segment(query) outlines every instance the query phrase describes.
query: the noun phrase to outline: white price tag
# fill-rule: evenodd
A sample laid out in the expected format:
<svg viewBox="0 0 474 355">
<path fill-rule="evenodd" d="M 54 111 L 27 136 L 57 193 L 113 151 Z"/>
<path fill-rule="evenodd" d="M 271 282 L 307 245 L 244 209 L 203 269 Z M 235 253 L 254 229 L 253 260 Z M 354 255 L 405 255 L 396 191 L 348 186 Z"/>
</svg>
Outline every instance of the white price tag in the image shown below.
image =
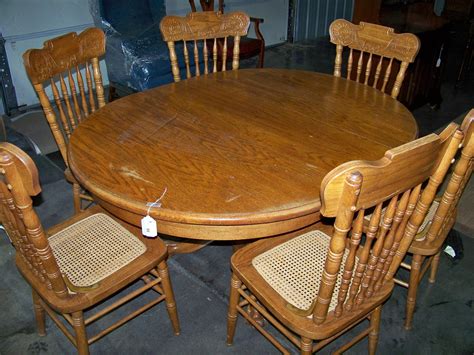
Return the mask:
<svg viewBox="0 0 474 355">
<path fill-rule="evenodd" d="M 151 217 L 148 215 L 141 219 L 142 234 L 144 235 L 144 236 L 152 238 L 157 237 L 157 224 L 155 220 Z"/>
</svg>

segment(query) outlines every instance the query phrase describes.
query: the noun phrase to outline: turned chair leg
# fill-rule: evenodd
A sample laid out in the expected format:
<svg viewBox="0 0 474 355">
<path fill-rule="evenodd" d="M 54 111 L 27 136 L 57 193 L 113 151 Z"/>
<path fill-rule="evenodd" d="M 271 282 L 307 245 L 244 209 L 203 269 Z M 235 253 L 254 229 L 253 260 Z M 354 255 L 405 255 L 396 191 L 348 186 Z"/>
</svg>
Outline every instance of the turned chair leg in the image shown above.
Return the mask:
<svg viewBox="0 0 474 355">
<path fill-rule="evenodd" d="M 412 259 L 410 275 L 408 291 L 406 306 L 406 310 L 405 329 L 409 331 L 412 327 L 413 316 L 415 309 L 417 292 L 422 261 L 422 256 L 420 255 L 414 254 Z"/>
<path fill-rule="evenodd" d="M 72 320 L 74 331 L 75 331 L 76 345 L 79 355 L 89 355 L 89 350 L 87 337 L 84 320 L 82 311 L 72 313 Z"/>
<path fill-rule="evenodd" d="M 237 319 L 238 315 L 237 305 L 240 298 L 239 290 L 242 284 L 235 274 L 233 274 L 231 280 L 231 284 L 229 306 L 228 310 L 227 323 L 227 345 L 232 345 L 235 332 Z"/>
<path fill-rule="evenodd" d="M 312 350 L 313 346 L 313 342 L 312 340 L 308 338 L 302 337 L 301 340 L 301 355 L 310 355 L 314 352 Z"/>
<path fill-rule="evenodd" d="M 371 355 L 375 355 L 377 347 L 379 334 L 380 324 L 382 306 L 380 305 L 373 311 L 370 317 L 370 324 L 371 330 L 368 337 L 369 343 L 369 354 Z"/>
<path fill-rule="evenodd" d="M 439 251 L 435 256 L 434 254 L 431 264 L 429 280 L 430 283 L 435 283 L 436 279 L 436 276 L 439 264 L 441 251 Z"/>
<path fill-rule="evenodd" d="M 161 280 L 162 287 L 166 297 L 165 299 L 166 307 L 175 335 L 180 335 L 180 327 L 177 310 L 176 304 L 170 278 L 166 261 L 162 261 L 158 266 L 158 272 L 160 277 L 162 281 Z"/>
<path fill-rule="evenodd" d="M 34 310 L 35 314 L 38 335 L 43 336 L 47 335 L 46 334 L 45 321 L 45 311 L 41 304 L 40 303 L 38 294 L 33 290 L 32 289 L 32 294 Z"/>
<path fill-rule="evenodd" d="M 81 200 L 80 196 L 81 190 L 81 188 L 79 184 L 73 183 L 73 197 L 74 207 L 75 213 L 78 213 L 82 211 Z"/>
<path fill-rule="evenodd" d="M 259 58 L 257 64 L 257 68 L 263 68 L 264 64 L 264 45 L 263 47 L 260 51 L 259 57 L 257 58 Z"/>
<path fill-rule="evenodd" d="M 109 103 L 117 99 L 118 97 L 117 90 L 116 92 L 116 87 L 115 87 L 110 84 L 109 83 L 109 88 L 108 101 Z"/>
</svg>

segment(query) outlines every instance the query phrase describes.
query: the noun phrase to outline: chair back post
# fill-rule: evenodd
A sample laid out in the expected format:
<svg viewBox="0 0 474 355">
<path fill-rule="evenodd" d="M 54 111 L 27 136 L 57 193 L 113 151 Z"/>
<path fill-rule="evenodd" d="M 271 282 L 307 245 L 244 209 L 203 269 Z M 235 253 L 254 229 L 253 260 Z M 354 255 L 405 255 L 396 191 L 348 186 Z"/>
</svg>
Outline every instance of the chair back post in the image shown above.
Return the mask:
<svg viewBox="0 0 474 355">
<path fill-rule="evenodd" d="M 104 91 L 99 63 L 99 58 L 105 54 L 105 35 L 99 28 L 89 28 L 79 34 L 73 32 L 44 42 L 43 49 L 31 49 L 22 54 L 26 71 L 33 85 L 64 161 L 67 165 L 67 143 L 72 132 L 82 120 L 86 118 L 90 113 L 105 105 Z M 53 99 L 57 107 L 59 119 L 53 109 L 44 88 L 49 84 L 51 88 Z M 85 80 L 81 72 L 83 67 L 85 74 Z"/>
<path fill-rule="evenodd" d="M 461 143 L 463 136 L 462 130 L 457 130 L 449 141 L 447 147 L 434 172 L 431 176 L 419 199 L 416 204 L 413 214 L 408 221 L 405 231 L 397 251 L 386 275 L 384 282 L 391 281 L 404 258 L 418 230 L 424 219 L 440 185 L 443 181 Z"/>
<path fill-rule="evenodd" d="M 449 220 L 455 217 L 455 212 L 457 205 L 467 183 L 471 177 L 473 165 L 472 162 L 474 150 L 474 123 L 474 110 L 471 110 L 464 120 L 461 128 L 464 133 L 463 145 L 460 156 L 457 162 L 441 199 L 426 236 L 428 244 L 435 242 L 437 238 L 443 235 L 439 232 L 447 225 Z"/>
<path fill-rule="evenodd" d="M 362 177 L 359 172 L 355 172 L 348 175 L 344 182 L 339 209 L 334 226 L 334 233 L 331 240 L 325 267 L 325 271 L 322 276 L 321 284 L 313 313 L 313 321 L 317 324 L 324 322 L 332 296 L 333 291 L 340 268 L 345 248 L 347 234 L 350 230 L 356 205 L 357 198 L 360 192 L 360 188 L 362 181 Z"/>
<path fill-rule="evenodd" d="M 170 59 L 174 81 L 177 82 L 181 79 L 175 42 L 182 41 L 183 45 L 183 54 L 186 71 L 186 79 L 191 77 L 191 63 L 187 45 L 187 41 L 194 44 L 192 53 L 195 67 L 195 77 L 201 74 L 199 66 L 201 62 L 199 58 L 199 51 L 198 42 L 202 40 L 202 53 L 204 68 L 204 75 L 210 72 L 208 60 L 212 60 L 212 72 L 216 72 L 219 70 L 225 71 L 227 59 L 227 38 L 230 36 L 234 37 L 234 45 L 232 55 L 232 69 L 237 70 L 239 66 L 240 44 L 241 37 L 247 34 L 250 22 L 250 18 L 244 12 L 233 12 L 226 14 L 218 12 L 204 11 L 206 12 L 191 12 L 186 17 L 170 16 L 165 16 L 160 23 L 160 28 L 164 42 L 166 40 L 170 53 Z M 218 49 L 221 53 L 222 63 L 222 68 L 218 64 Z M 212 55 L 209 55 L 208 46 L 212 48 Z M 222 43 L 217 41 L 217 39 L 223 39 Z"/>
<path fill-rule="evenodd" d="M 95 85 L 98 104 L 98 107 L 101 108 L 106 104 L 105 100 L 103 84 L 102 79 L 102 75 L 100 69 L 99 61 L 98 57 L 95 57 L 91 59 L 93 70 L 93 74 Z M 104 49 L 104 54 L 101 55 L 105 55 L 105 51 Z M 78 78 L 81 78 L 80 74 Z"/>
<path fill-rule="evenodd" d="M 354 75 L 352 69 L 354 62 L 354 51 L 359 52 L 359 57 L 356 66 L 355 80 L 379 89 L 384 92 L 391 76 L 392 66 L 394 59 L 401 62 L 390 94 L 394 98 L 398 97 L 409 63 L 413 63 L 420 47 L 420 40 L 412 33 L 395 34 L 393 28 L 362 22 L 358 26 L 346 20 L 342 19 L 337 19 L 331 23 L 329 30 L 331 43 L 336 44 L 336 55 L 334 71 L 334 76 L 341 77 L 341 72 L 343 47 L 348 47 L 350 48 L 347 66 L 347 78 L 351 80 Z M 365 71 L 363 72 L 364 56 L 368 54 Z M 373 70 L 372 65 L 378 61 L 377 65 Z M 388 61 L 386 67 L 383 61 Z"/>
<path fill-rule="evenodd" d="M 179 82 L 180 80 L 180 72 L 178 64 L 177 54 L 176 54 L 174 41 L 167 41 L 167 44 L 169 49 L 170 55 L 170 59 L 172 70 L 173 78 L 175 82 Z"/>
<path fill-rule="evenodd" d="M 40 221 L 33 208 L 30 195 L 37 195 L 41 190 L 39 185 L 37 169 L 29 156 L 18 148 L 8 143 L 0 143 L 0 173 L 4 176 L 0 182 L 1 199 L 4 217 L 9 217 L 9 233 L 14 241 L 14 246 L 24 262 L 28 265 L 36 279 L 41 283 L 46 283 L 47 287 L 52 289 L 58 297 L 63 298 L 68 295 L 68 291 Z"/>
<path fill-rule="evenodd" d="M 432 134 L 388 151 L 383 158 L 377 161 L 354 161 L 343 164 L 328 173 L 321 184 L 321 213 L 327 217 L 335 217 L 334 231 L 332 235 L 320 284 L 319 291 L 312 310 L 313 322 L 321 325 L 327 318 L 330 304 L 334 303 L 333 316 L 337 318 L 350 311 L 359 309 L 380 291 L 392 286 L 385 284 L 392 279 L 394 270 L 399 264 L 399 258 L 403 258 L 414 235 L 421 224 L 434 197 L 436 190 L 447 171 L 462 138 L 462 132 L 457 129 L 457 125 L 451 124 L 440 136 Z M 372 210 L 364 244 L 360 245 L 365 213 Z M 335 304 L 333 295 L 336 283 L 340 284 Z M 422 190 L 422 186 L 428 181 L 427 186 Z M 385 205 L 385 213 L 381 211 Z"/>
<path fill-rule="evenodd" d="M 233 71 L 234 70 L 238 70 L 239 66 L 240 43 L 240 39 L 241 39 L 240 35 L 238 35 L 234 37 L 233 57 L 232 66 Z M 227 46 L 225 46 L 225 51 L 223 51 L 223 55 L 225 56 L 227 52 Z M 225 69 L 225 62 L 226 62 L 223 58 L 223 72 Z"/>
<path fill-rule="evenodd" d="M 191 8 L 192 12 L 196 12 L 197 10 L 194 0 L 189 0 L 189 1 Z"/>
<path fill-rule="evenodd" d="M 401 62 L 399 71 L 397 74 L 394 85 L 391 92 L 391 97 L 395 99 L 398 97 L 400 90 L 404 80 L 405 76 L 409 63 L 407 62 Z"/>
<path fill-rule="evenodd" d="M 337 45 L 336 46 L 336 55 L 334 69 L 333 75 L 337 77 L 341 77 L 342 60 L 343 46 L 339 44 Z"/>
<path fill-rule="evenodd" d="M 44 88 L 42 83 L 38 83 L 33 85 L 36 92 L 38 96 L 46 118 L 50 127 L 52 133 L 66 166 L 68 166 L 67 153 L 67 144 L 58 122 L 55 114 L 49 99 L 45 92 Z M 68 138 L 71 133 L 68 125 L 65 118 L 63 118 L 64 114 L 61 109 L 60 113 L 63 120 L 63 125 L 65 134 Z M 54 95 L 56 100 L 59 101 L 59 97 L 56 91 L 53 90 Z"/>
</svg>

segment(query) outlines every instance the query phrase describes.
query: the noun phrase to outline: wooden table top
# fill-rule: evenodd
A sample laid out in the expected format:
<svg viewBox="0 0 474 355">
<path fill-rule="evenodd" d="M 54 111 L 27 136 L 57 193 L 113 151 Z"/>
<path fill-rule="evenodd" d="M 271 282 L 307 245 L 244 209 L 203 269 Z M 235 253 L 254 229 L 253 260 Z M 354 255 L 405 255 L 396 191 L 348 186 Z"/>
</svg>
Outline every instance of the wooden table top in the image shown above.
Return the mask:
<svg viewBox="0 0 474 355">
<path fill-rule="evenodd" d="M 158 222 L 159 232 L 181 237 L 200 239 L 247 239 L 287 232 L 319 220 L 319 188 L 324 175 L 342 162 L 357 159 L 375 160 L 381 158 L 386 150 L 412 140 L 417 137 L 417 125 L 411 113 L 399 102 L 371 87 L 321 73 L 278 69 L 258 69 L 221 72 L 159 87 L 114 101 L 93 114 L 76 129 L 69 143 L 69 166 L 79 182 L 97 198 L 100 204 L 114 214 L 138 226 L 148 208 L 145 204 L 155 201 L 167 187 L 161 208 L 152 208 L 150 213 Z"/>
</svg>

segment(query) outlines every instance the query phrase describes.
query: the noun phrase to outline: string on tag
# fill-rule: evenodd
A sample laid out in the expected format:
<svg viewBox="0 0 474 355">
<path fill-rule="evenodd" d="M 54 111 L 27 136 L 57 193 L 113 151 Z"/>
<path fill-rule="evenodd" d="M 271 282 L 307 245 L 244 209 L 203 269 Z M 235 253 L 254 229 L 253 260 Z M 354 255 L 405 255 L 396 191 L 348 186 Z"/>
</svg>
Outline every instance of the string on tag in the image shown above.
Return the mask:
<svg viewBox="0 0 474 355">
<path fill-rule="evenodd" d="M 158 202 L 161 201 L 161 200 L 165 195 L 167 191 L 167 186 L 166 186 L 162 194 L 155 202 L 151 203 L 147 203 L 148 207 L 147 214 L 148 217 L 150 212 L 150 211 L 152 207 L 161 207 L 161 203 Z"/>
<path fill-rule="evenodd" d="M 148 208 L 146 216 L 142 218 L 141 222 L 142 230 L 142 234 L 146 237 L 152 238 L 157 237 L 157 225 L 156 220 L 153 219 L 149 214 L 152 207 L 161 207 L 161 203 L 159 202 L 165 195 L 167 191 L 167 187 L 165 187 L 165 189 L 161 196 L 154 202 L 152 203 L 147 203 Z"/>
</svg>

